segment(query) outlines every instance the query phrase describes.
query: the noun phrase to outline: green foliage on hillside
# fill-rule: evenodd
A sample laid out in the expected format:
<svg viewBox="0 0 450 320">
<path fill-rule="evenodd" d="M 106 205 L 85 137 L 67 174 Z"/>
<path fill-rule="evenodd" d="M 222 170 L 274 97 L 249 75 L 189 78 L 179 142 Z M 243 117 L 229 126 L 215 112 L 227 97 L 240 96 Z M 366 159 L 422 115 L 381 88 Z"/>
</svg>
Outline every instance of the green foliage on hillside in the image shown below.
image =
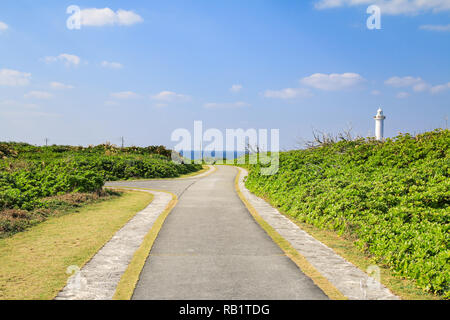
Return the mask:
<svg viewBox="0 0 450 320">
<path fill-rule="evenodd" d="M 178 165 L 172 162 L 170 158 L 171 151 L 162 146 L 143 148 L 134 147 L 128 148 L 120 148 L 107 144 L 89 148 L 66 146 L 37 147 L 21 143 L 0 143 L 0 233 L 15 226 L 15 221 L 11 217 L 23 215 L 21 209 L 28 212 L 49 206 L 44 198 L 72 193 L 98 193 L 106 181 L 137 178 L 171 178 L 203 169 L 201 165 L 188 164 Z M 13 210 L 13 213 L 4 214 L 7 210 Z"/>
<path fill-rule="evenodd" d="M 450 298 L 450 207 L 450 160 L 449 156 L 450 130 L 438 130 L 415 136 L 405 134 L 381 143 L 373 140 L 342 141 L 304 150 L 280 153 L 280 171 L 274 176 L 262 176 L 259 172 L 260 165 L 251 165 L 246 185 L 252 192 L 267 198 L 284 212 L 302 221 L 323 229 L 335 230 L 340 234 L 354 239 L 358 247 L 373 257 L 380 264 L 390 267 L 396 274 L 416 281 L 418 286 L 428 291 Z"/>
</svg>

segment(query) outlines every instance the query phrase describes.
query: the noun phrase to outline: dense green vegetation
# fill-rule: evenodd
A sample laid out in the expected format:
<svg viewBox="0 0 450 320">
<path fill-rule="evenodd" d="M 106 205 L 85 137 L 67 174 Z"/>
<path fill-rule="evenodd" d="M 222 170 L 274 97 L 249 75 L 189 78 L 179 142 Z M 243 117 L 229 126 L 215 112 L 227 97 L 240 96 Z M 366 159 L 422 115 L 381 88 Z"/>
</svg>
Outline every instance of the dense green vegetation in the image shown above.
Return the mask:
<svg viewBox="0 0 450 320">
<path fill-rule="evenodd" d="M 323 229 L 333 230 L 344 236 L 354 239 L 357 246 L 372 257 L 378 264 L 387 266 L 400 276 L 415 280 L 418 286 L 428 291 L 450 298 L 450 252 L 449 248 L 450 228 L 450 160 L 449 156 L 450 130 L 438 130 L 415 136 L 405 134 L 381 143 L 370 139 L 348 140 L 323 144 L 314 148 L 280 153 L 280 171 L 272 176 L 262 176 L 259 171 L 260 165 L 252 165 L 246 184 L 249 190 L 267 199 L 285 213 L 299 220 Z"/>
<path fill-rule="evenodd" d="M 38 147 L 20 143 L 0 143 L 0 234 L 21 231 L 32 221 L 39 221 L 46 216 L 41 214 L 43 208 L 49 208 L 49 201 L 51 197 L 72 193 L 100 193 L 105 181 L 138 178 L 164 178 L 177 177 L 181 175 L 200 170 L 203 166 L 191 164 L 177 165 L 170 160 L 171 151 L 162 146 L 143 148 L 134 147 L 128 148 L 120 148 L 107 144 L 85 148 L 81 147 L 61 146 Z"/>
</svg>

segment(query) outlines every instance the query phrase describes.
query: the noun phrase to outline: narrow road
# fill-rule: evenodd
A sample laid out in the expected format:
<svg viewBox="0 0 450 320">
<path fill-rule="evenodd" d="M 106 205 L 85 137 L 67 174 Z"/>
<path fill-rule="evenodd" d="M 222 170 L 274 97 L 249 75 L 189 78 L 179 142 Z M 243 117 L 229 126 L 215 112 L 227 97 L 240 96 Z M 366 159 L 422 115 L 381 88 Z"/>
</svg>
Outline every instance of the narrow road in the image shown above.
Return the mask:
<svg viewBox="0 0 450 320">
<path fill-rule="evenodd" d="M 179 202 L 167 218 L 162 228 L 143 269 L 132 299 L 141 300 L 171 299 L 190 300 L 216 299 L 221 300 L 276 300 L 280 299 L 297 300 L 323 300 L 328 298 L 280 249 L 254 220 L 236 193 L 234 185 L 237 169 L 232 167 L 219 166 L 217 171 L 207 177 L 194 179 L 127 182 L 112 183 L 108 185 L 151 188 L 171 191 L 179 196 Z"/>
</svg>

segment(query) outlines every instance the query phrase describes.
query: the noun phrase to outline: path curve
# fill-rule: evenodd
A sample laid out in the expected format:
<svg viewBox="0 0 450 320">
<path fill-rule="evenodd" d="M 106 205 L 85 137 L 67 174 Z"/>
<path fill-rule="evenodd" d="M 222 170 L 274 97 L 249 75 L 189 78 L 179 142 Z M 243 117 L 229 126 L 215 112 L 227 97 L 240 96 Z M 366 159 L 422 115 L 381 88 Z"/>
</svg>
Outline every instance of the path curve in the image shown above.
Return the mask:
<svg viewBox="0 0 450 320">
<path fill-rule="evenodd" d="M 153 194 L 154 198 L 150 205 L 137 214 L 114 235 L 93 257 L 87 264 L 80 269 L 76 266 L 69 266 L 67 272 L 74 275 L 68 279 L 67 284 L 56 296 L 55 300 L 112 300 L 119 282 L 131 261 L 136 251 L 142 243 L 145 237 L 157 219 L 168 207 L 173 198 L 173 194 L 179 196 L 191 185 L 196 181 L 214 172 L 216 168 L 208 165 L 209 170 L 201 174 L 189 177 L 161 180 L 143 180 L 108 182 L 104 187 L 126 187 L 132 190 L 146 192 Z M 164 190 L 159 191 L 154 189 Z"/>
<path fill-rule="evenodd" d="M 181 188 L 178 183 L 184 188 L 177 205 L 167 218 L 155 241 L 142 271 L 133 296 L 137 300 L 203 300 L 207 299 L 218 300 L 324 300 L 328 298 L 283 252 L 254 220 L 238 196 L 234 187 L 235 178 L 238 171 L 235 167 L 219 166 L 215 173 L 192 182 L 187 186 L 180 181 L 172 181 L 166 186 L 179 192 Z"/>
<path fill-rule="evenodd" d="M 166 219 L 154 243 L 141 273 L 132 298 L 138 300 L 327 300 L 327 296 L 272 240 L 254 219 L 242 201 L 246 200 L 271 227 L 286 240 L 349 299 L 399 299 L 395 295 L 339 256 L 330 249 L 309 235 L 263 200 L 250 193 L 245 187 L 244 180 L 246 173 L 244 169 L 228 166 L 218 166 L 217 170 L 211 166 L 209 170 L 201 175 L 179 179 L 121 181 L 106 183 L 107 187 L 122 187 L 154 193 L 155 198 L 151 204 L 127 223 L 92 259 L 77 276 L 72 277 L 56 299 L 112 299 L 121 277 L 127 268 L 132 258 L 156 220 L 167 207 L 172 199 L 172 193 L 178 197 L 178 203 Z M 235 179 L 238 172 L 242 172 L 237 185 L 244 198 L 240 199 L 235 188 Z M 361 290 L 363 284 L 369 289 Z M 172 192 L 152 191 L 156 189 Z"/>
<path fill-rule="evenodd" d="M 166 179 L 153 179 L 147 180 L 143 179 L 139 180 L 121 181 L 108 182 L 104 185 L 107 187 L 123 187 L 140 189 L 141 188 L 146 189 L 150 189 L 168 191 L 173 193 L 179 198 L 183 193 L 186 190 L 197 181 L 208 176 L 212 174 L 217 170 L 216 167 L 209 165 L 209 170 L 201 174 L 194 176 L 182 178 Z"/>
</svg>

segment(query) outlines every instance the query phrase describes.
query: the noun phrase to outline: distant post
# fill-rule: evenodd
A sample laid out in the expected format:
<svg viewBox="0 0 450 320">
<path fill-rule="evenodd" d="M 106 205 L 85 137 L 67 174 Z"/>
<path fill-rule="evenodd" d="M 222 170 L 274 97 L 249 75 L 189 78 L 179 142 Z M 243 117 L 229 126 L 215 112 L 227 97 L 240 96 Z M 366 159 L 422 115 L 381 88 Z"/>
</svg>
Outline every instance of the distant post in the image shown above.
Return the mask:
<svg viewBox="0 0 450 320">
<path fill-rule="evenodd" d="M 377 115 L 374 117 L 375 121 L 375 136 L 378 141 L 382 141 L 384 138 L 384 121 L 386 118 L 383 113 L 383 111 L 380 107 L 377 112 Z"/>
</svg>

